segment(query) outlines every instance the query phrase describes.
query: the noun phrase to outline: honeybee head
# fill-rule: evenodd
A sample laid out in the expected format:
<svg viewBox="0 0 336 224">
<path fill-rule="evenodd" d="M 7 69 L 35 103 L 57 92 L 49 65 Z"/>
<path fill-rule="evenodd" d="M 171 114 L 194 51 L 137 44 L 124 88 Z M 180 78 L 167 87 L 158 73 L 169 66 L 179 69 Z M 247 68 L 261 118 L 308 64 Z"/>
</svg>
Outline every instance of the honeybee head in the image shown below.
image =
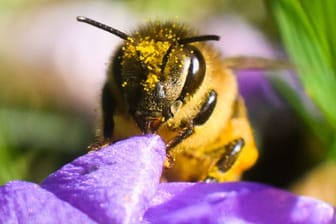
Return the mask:
<svg viewBox="0 0 336 224">
<path fill-rule="evenodd" d="M 163 122 L 173 117 L 185 101 L 186 96 L 193 94 L 201 84 L 204 78 L 206 70 L 206 65 L 205 60 L 201 52 L 194 46 L 190 43 L 211 40 L 217 40 L 220 38 L 215 35 L 193 36 L 192 32 L 184 26 L 172 23 L 153 23 L 143 28 L 131 35 L 126 34 L 113 28 L 84 17 L 76 17 L 80 21 L 85 22 L 110 32 L 125 40 L 124 44 L 119 49 L 113 59 L 111 70 L 126 102 L 130 114 L 135 120 L 142 132 L 147 133 L 152 133 L 156 131 Z"/>
</svg>

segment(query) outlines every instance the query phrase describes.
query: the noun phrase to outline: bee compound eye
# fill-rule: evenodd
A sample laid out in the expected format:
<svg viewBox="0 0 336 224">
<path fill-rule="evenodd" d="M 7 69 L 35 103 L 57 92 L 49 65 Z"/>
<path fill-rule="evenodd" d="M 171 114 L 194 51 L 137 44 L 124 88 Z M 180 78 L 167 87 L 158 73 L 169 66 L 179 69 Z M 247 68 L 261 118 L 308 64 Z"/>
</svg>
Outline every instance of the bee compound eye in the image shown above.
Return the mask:
<svg viewBox="0 0 336 224">
<path fill-rule="evenodd" d="M 199 87 L 202 83 L 204 79 L 206 70 L 206 65 L 205 60 L 202 54 L 196 47 L 192 46 L 188 46 L 187 51 L 187 58 L 188 56 L 190 61 L 188 71 L 185 83 L 181 93 L 180 99 L 184 99 L 184 97 L 188 94 L 193 94 Z"/>
</svg>

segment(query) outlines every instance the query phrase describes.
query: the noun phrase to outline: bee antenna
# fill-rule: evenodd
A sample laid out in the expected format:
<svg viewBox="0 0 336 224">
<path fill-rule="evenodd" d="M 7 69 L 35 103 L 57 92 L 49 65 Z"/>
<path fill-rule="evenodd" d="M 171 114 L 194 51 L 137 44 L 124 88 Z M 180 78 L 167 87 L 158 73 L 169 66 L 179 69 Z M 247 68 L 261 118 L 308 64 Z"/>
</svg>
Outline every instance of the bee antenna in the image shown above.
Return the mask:
<svg viewBox="0 0 336 224">
<path fill-rule="evenodd" d="M 83 16 L 78 16 L 76 17 L 77 21 L 86 23 L 94 26 L 98 28 L 102 29 L 115 35 L 125 40 L 127 40 L 129 36 L 125 33 L 109 26 L 94 20 Z"/>
<path fill-rule="evenodd" d="M 179 40 L 178 43 L 181 44 L 185 44 L 194 42 L 209 41 L 218 41 L 220 38 L 220 36 L 216 35 L 203 35 L 201 36 L 197 36 L 184 38 Z"/>
</svg>

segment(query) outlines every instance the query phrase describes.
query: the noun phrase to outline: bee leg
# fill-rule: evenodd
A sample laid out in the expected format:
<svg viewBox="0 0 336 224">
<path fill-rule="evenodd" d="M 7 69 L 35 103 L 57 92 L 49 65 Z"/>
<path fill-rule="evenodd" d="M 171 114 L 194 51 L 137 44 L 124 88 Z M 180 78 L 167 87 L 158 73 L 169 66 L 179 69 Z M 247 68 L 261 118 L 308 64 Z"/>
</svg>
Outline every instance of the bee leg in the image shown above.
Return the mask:
<svg viewBox="0 0 336 224">
<path fill-rule="evenodd" d="M 215 165 L 219 168 L 220 171 L 224 173 L 230 169 L 236 161 L 245 144 L 244 138 L 243 140 L 241 137 L 230 142 L 226 145 L 225 146 L 225 150 L 218 161 L 217 161 Z"/>
<path fill-rule="evenodd" d="M 219 159 L 215 164 L 216 171 L 223 173 L 224 173 L 230 169 L 234 164 L 238 158 L 240 153 L 242 150 L 245 144 L 245 142 L 243 138 L 239 138 L 230 142 L 224 146 L 223 154 L 221 155 Z M 213 175 L 209 175 L 205 178 L 205 182 L 217 182 L 217 180 Z"/>
<path fill-rule="evenodd" d="M 208 94 L 208 96 L 204 102 L 203 103 L 201 108 L 199 112 L 193 119 L 194 125 L 201 125 L 205 123 L 208 120 L 212 113 L 216 105 L 217 99 L 217 93 L 213 90 L 211 90 Z"/>
<path fill-rule="evenodd" d="M 186 138 L 193 134 L 194 130 L 194 125 L 192 120 L 191 122 L 189 122 L 185 128 L 184 127 L 180 133 L 167 143 L 166 147 L 168 151 L 172 148 L 179 144 L 181 142 Z"/>
<path fill-rule="evenodd" d="M 98 150 L 107 146 L 111 144 L 111 141 L 107 141 L 103 140 L 104 141 L 98 141 L 89 145 L 87 148 L 88 151 L 90 152 L 94 151 L 98 151 Z"/>
<path fill-rule="evenodd" d="M 111 139 L 113 133 L 114 127 L 114 122 L 113 117 L 115 110 L 115 101 L 114 99 L 108 83 L 106 83 L 103 88 L 102 97 L 102 102 L 103 122 L 103 135 L 104 139 Z"/>
<path fill-rule="evenodd" d="M 96 151 L 101 148 L 109 145 L 112 143 L 111 139 L 113 132 L 114 127 L 114 123 L 113 116 L 115 109 L 114 105 L 115 105 L 113 96 L 112 95 L 110 90 L 110 86 L 106 83 L 103 88 L 102 95 L 102 103 L 103 123 L 103 140 L 99 140 L 92 144 L 88 146 L 88 150 L 91 151 Z"/>
<path fill-rule="evenodd" d="M 168 150 L 174 147 L 184 140 L 184 139 L 188 137 L 194 133 L 194 128 L 195 126 L 204 124 L 209 118 L 211 115 L 215 107 L 217 98 L 217 93 L 213 90 L 211 90 L 208 95 L 206 99 L 202 104 L 202 106 L 198 114 L 190 121 L 187 124 L 177 136 L 168 142 L 167 147 Z"/>
</svg>

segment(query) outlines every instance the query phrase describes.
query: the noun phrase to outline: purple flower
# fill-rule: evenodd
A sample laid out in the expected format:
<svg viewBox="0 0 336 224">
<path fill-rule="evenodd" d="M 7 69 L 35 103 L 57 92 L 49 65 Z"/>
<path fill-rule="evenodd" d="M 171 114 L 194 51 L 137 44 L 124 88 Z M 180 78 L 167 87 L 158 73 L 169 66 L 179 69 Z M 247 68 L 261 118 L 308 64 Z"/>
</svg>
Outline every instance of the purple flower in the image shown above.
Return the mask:
<svg viewBox="0 0 336 224">
<path fill-rule="evenodd" d="M 129 138 L 95 152 L 89 153 L 75 160 L 49 176 L 41 185 L 20 181 L 12 181 L 0 187 L 0 223 L 143 223 L 284 223 L 335 223 L 335 210 L 331 205 L 315 199 L 299 196 L 261 184 L 241 182 L 223 183 L 159 183 L 162 168 L 165 158 L 165 145 L 158 136 L 149 135 Z"/>
</svg>

